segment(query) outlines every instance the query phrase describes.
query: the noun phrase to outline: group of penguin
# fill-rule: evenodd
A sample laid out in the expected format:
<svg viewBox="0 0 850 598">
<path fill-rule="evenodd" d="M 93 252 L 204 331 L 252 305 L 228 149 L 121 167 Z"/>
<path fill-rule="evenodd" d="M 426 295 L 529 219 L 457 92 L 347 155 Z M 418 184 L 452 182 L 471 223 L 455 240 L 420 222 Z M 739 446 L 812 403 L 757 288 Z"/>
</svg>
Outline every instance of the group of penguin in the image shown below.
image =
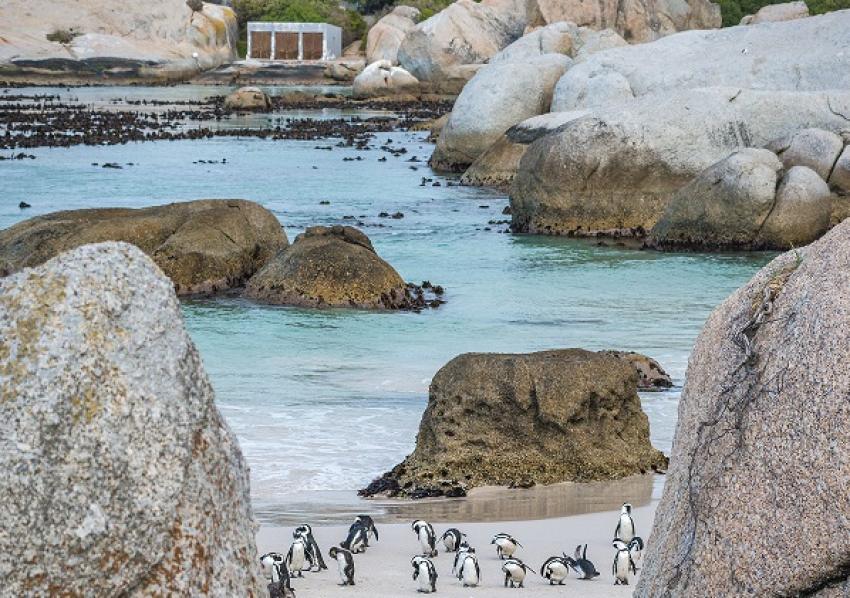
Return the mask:
<svg viewBox="0 0 850 598">
<path fill-rule="evenodd" d="M 295 598 L 291 584 L 292 577 L 303 577 L 303 571 L 319 571 L 327 568 L 310 526 L 305 524 L 296 528 L 293 533 L 293 541 L 287 554 L 272 552 L 260 556 L 260 563 L 271 579 L 269 586 L 270 598 Z M 615 585 L 629 585 L 629 575 L 636 573 L 644 546 L 643 539 L 636 535 L 631 504 L 623 503 L 612 545 L 616 551 L 612 568 Z M 339 545 L 331 548 L 327 554 L 337 563 L 341 586 L 355 585 L 354 554 L 365 552 L 369 545 L 370 534 L 378 541 L 378 531 L 372 518 L 367 515 L 359 515 L 349 529 L 348 535 Z M 418 584 L 417 591 L 423 593 L 435 593 L 438 574 L 432 559 L 437 556 L 437 536 L 432 524 L 422 520 L 415 520 L 411 526 L 420 544 L 421 554 L 412 557 L 413 579 Z M 464 533 L 455 528 L 449 528 L 440 538 L 447 552 L 455 554 L 451 573 L 466 587 L 477 587 L 481 582 L 481 572 L 475 548 L 470 546 Z M 548 557 L 540 568 L 540 576 L 552 585 L 562 585 L 572 570 L 581 580 L 592 580 L 600 575 L 593 563 L 587 559 L 587 544 L 576 546 L 574 554 Z M 514 555 L 521 544 L 508 533 L 498 533 L 491 540 L 501 561 L 505 587 L 522 588 L 530 568 Z"/>
</svg>

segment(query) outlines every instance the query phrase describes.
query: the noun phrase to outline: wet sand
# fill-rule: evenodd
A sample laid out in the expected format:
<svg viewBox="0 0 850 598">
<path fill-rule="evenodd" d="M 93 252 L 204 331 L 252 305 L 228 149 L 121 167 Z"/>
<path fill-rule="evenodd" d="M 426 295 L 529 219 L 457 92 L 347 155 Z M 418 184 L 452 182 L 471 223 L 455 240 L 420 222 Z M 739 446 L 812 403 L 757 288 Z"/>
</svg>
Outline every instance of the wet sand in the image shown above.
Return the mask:
<svg viewBox="0 0 850 598">
<path fill-rule="evenodd" d="M 470 544 L 477 549 L 483 582 L 476 588 L 464 588 L 451 574 L 454 554 L 444 552 L 442 544 L 438 543 L 440 554 L 434 560 L 438 572 L 437 593 L 442 596 L 482 597 L 515 591 L 504 587 L 504 576 L 491 539 L 495 533 L 509 532 L 523 544 L 516 555 L 535 570 L 526 577 L 522 596 L 577 595 L 591 597 L 630 596 L 637 578 L 632 578 L 630 586 L 614 586 L 611 568 L 614 552 L 611 543 L 619 514 L 619 509 L 557 518 L 504 521 L 481 521 L 461 523 L 433 523 L 438 536 L 450 527 L 456 527 L 467 534 Z M 378 523 L 380 538 L 363 554 L 355 555 L 355 587 L 340 587 L 335 563 L 329 562 L 329 570 L 316 573 L 305 573 L 303 578 L 293 579 L 293 586 L 299 598 L 310 597 L 334 598 L 339 596 L 388 597 L 416 595 L 417 584 L 411 578 L 410 558 L 418 552 L 418 541 L 408 522 L 402 523 Z M 537 574 L 542 563 L 548 557 L 566 552 L 571 555 L 578 543 L 588 543 L 588 557 L 602 574 L 594 581 L 578 580 L 573 573 L 562 586 L 551 586 Z M 274 551 L 287 552 L 291 540 L 292 527 L 262 526 L 257 535 L 258 548 L 261 552 Z M 635 504 L 633 515 L 638 533 L 647 541 L 657 501 L 637 506 L 639 497 L 624 496 Z M 333 525 L 314 528 L 314 533 L 327 561 L 327 550 L 345 538 L 348 526 Z M 465 501 L 470 504 L 468 513 L 483 513 L 492 507 L 495 496 L 506 491 L 485 490 Z M 434 504 L 413 503 L 422 505 L 422 514 L 428 513 Z"/>
</svg>

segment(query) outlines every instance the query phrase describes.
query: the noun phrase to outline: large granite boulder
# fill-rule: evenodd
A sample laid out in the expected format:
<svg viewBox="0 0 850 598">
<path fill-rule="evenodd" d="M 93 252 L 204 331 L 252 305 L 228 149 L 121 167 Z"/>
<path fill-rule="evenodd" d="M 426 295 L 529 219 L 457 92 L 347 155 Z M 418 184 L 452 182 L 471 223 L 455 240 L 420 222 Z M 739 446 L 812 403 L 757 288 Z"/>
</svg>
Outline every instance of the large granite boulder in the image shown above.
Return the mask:
<svg viewBox="0 0 850 598">
<path fill-rule="evenodd" d="M 272 102 L 270 96 L 261 89 L 257 87 L 250 86 L 248 87 L 242 87 L 232 92 L 225 97 L 224 104 L 225 108 L 238 111 L 252 111 L 265 112 L 271 110 L 272 106 Z"/>
<path fill-rule="evenodd" d="M 56 212 L 24 221 L 0 232 L 0 275 L 6 275 L 24 268 L 40 264 L 60 253 L 84 244 L 108 241 L 123 241 L 134 244 L 147 253 L 173 282 L 176 292 L 181 295 L 217 292 L 240 286 L 281 248 L 287 246 L 287 238 L 275 216 L 260 205 L 246 200 L 200 200 L 139 209 L 108 208 Z"/>
<path fill-rule="evenodd" d="M 512 183 L 522 158 L 531 143 L 545 136 L 558 131 L 569 122 L 589 113 L 588 109 L 580 111 L 549 113 L 530 118 L 511 127 L 493 143 L 466 170 L 461 178 L 462 184 L 469 185 L 507 187 Z"/>
<path fill-rule="evenodd" d="M 526 23 L 525 14 L 512 3 L 506 6 L 496 0 L 457 0 L 441 11 L 420 23 L 408 31 L 398 51 L 399 64 L 421 82 L 425 83 L 431 92 L 457 95 L 468 80 L 475 74 L 476 68 L 463 68 L 483 63 L 503 48 L 521 36 Z"/>
<path fill-rule="evenodd" d="M 560 21 L 543 27 L 537 28 L 516 40 L 490 58 L 488 64 L 505 63 L 524 63 L 531 59 L 550 54 L 560 54 L 572 57 L 576 51 L 576 47 L 580 41 L 580 28 L 573 23 Z"/>
<path fill-rule="evenodd" d="M 535 27 L 560 21 L 568 21 L 594 29 L 612 28 L 628 41 L 634 43 L 651 41 L 676 32 L 689 29 L 714 29 L 721 26 L 720 6 L 708 0 L 633 0 L 626 2 L 588 2 L 581 0 L 531 0 L 528 9 L 528 27 Z"/>
<path fill-rule="evenodd" d="M 408 6 L 398 5 L 391 12 L 377 21 L 369 30 L 366 43 L 366 58 L 367 64 L 380 60 L 387 60 L 393 65 L 398 65 L 398 50 L 408 30 L 414 28 L 420 16 L 420 10 Z"/>
<path fill-rule="evenodd" d="M 54 77 L 66 80 L 114 78 L 125 79 L 152 78 L 181 79 L 236 59 L 238 28 L 235 12 L 227 6 L 197 2 L 193 8 L 181 0 L 157 0 L 123 3 L 88 0 L 4 0 L 0 22 L 0 74 L 7 78 L 24 78 Z"/>
<path fill-rule="evenodd" d="M 405 309 L 419 307 L 405 282 L 392 266 L 378 256 L 367 236 L 353 227 L 336 226 L 330 227 L 316 226 L 307 229 L 290 247 L 282 251 L 248 281 L 245 292 L 248 297 L 269 303 L 310 307 L 351 307 L 369 309 Z"/>
<path fill-rule="evenodd" d="M 850 143 L 849 141 L 836 161 L 828 182 L 833 188 L 844 194 L 850 194 Z"/>
<path fill-rule="evenodd" d="M 850 222 L 843 222 L 812 245 L 787 252 L 771 262 L 711 313 L 693 349 L 680 404 L 669 470 L 635 595 L 640 598 L 662 596 L 801 596 L 838 597 L 850 594 L 850 544 L 846 541 L 850 532 L 850 461 L 847 450 L 850 445 L 850 327 L 846 326 L 850 303 Z"/>
<path fill-rule="evenodd" d="M 763 147 L 773 140 L 803 128 L 815 127 L 836 131 L 848 126 L 844 114 L 850 114 L 850 92 L 774 92 L 740 89 L 712 88 L 671 92 L 639 98 L 629 103 L 592 110 L 587 115 L 572 119 L 530 145 L 523 156 L 511 188 L 512 227 L 515 231 L 548 234 L 596 235 L 601 234 L 642 236 L 656 224 L 673 194 L 707 168 L 743 147 Z"/>
<path fill-rule="evenodd" d="M 482 485 L 522 486 L 570 481 L 590 481 L 616 478 L 665 468 L 666 458 L 649 443 L 649 424 L 637 394 L 637 372 L 628 360 L 574 348 L 525 354 L 469 353 L 455 358 L 437 372 L 431 383 L 428 405 L 421 422 L 415 450 L 403 462 L 361 492 L 365 494 L 385 493 L 412 497 L 464 494 L 469 488 Z"/>
<path fill-rule="evenodd" d="M 844 148 L 844 141 L 840 135 L 833 132 L 815 128 L 808 128 L 796 132 L 781 139 L 775 140 L 767 146 L 778 154 L 786 168 L 794 166 L 806 166 L 812 169 L 824 180 L 828 180 L 837 161 Z"/>
<path fill-rule="evenodd" d="M 353 96 L 358 99 L 389 97 L 413 98 L 418 96 L 420 92 L 420 86 L 419 81 L 403 68 L 393 65 L 387 60 L 379 60 L 370 64 L 353 79 Z"/>
<path fill-rule="evenodd" d="M 626 101 L 643 95 L 701 87 L 730 86 L 754 89 L 802 91 L 850 89 L 850 52 L 835 49 L 848 47 L 847 32 L 850 28 L 850 9 L 801 20 L 730 28 L 714 31 L 691 31 L 675 34 L 648 44 L 639 44 L 597 53 L 571 68 L 558 83 L 553 96 L 552 111 L 563 111 L 604 105 L 613 101 Z"/>
<path fill-rule="evenodd" d="M 463 89 L 457 99 L 447 122 L 440 135 L 430 163 L 432 167 L 441 170 L 462 171 L 484 152 L 510 127 L 533 116 L 546 112 L 551 101 L 552 91 L 555 84 L 572 62 L 569 57 L 559 54 L 548 54 L 526 59 L 523 63 L 501 62 L 484 66 Z"/>
<path fill-rule="evenodd" d="M 810 16 L 809 9 L 805 2 L 800 0 L 777 4 L 770 4 L 762 7 L 753 15 L 747 15 L 743 17 L 740 23 L 742 25 L 751 25 L 768 22 L 776 22 L 792 20 L 803 18 Z"/>
<path fill-rule="evenodd" d="M 765 149 L 742 149 L 708 168 L 674 195 L 660 220 L 650 232 L 648 245 L 668 249 L 786 249 L 807 244 L 820 237 L 829 228 L 831 213 L 831 196 L 826 182 L 807 166 L 794 166 L 784 173 L 782 164 L 775 154 Z"/>
<path fill-rule="evenodd" d="M 0 576 L 6 596 L 261 596 L 247 466 L 235 438 L 216 407 L 213 392 L 196 349 L 184 328 L 181 310 L 170 282 L 150 259 L 135 247 L 121 242 L 83 246 L 0 281 L 0 491 Z"/>
</svg>

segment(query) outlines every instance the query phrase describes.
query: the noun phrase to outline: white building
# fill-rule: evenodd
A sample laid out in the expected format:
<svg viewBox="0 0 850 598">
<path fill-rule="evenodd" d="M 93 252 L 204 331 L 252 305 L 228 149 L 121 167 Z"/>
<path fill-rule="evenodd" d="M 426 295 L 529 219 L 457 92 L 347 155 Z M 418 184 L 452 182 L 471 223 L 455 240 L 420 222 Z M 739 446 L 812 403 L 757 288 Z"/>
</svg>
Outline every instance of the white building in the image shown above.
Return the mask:
<svg viewBox="0 0 850 598">
<path fill-rule="evenodd" d="M 248 22 L 247 27 L 247 55 L 249 59 L 262 60 L 332 60 L 340 57 L 342 53 L 342 30 L 338 27 L 324 23 L 298 23 Z"/>
</svg>

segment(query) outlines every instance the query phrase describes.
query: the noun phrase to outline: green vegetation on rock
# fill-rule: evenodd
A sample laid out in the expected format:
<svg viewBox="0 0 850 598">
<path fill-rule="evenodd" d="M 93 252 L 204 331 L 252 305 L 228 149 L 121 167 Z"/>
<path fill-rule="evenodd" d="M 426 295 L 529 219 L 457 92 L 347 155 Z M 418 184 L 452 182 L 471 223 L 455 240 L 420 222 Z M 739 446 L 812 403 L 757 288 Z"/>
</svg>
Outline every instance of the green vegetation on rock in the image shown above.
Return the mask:
<svg viewBox="0 0 850 598">
<path fill-rule="evenodd" d="M 789 0 L 716 0 L 721 8 L 723 27 L 738 25 L 744 16 L 754 14 L 763 6 L 787 2 Z M 850 8 L 850 0 L 807 0 L 806 3 L 812 15 Z"/>
</svg>

